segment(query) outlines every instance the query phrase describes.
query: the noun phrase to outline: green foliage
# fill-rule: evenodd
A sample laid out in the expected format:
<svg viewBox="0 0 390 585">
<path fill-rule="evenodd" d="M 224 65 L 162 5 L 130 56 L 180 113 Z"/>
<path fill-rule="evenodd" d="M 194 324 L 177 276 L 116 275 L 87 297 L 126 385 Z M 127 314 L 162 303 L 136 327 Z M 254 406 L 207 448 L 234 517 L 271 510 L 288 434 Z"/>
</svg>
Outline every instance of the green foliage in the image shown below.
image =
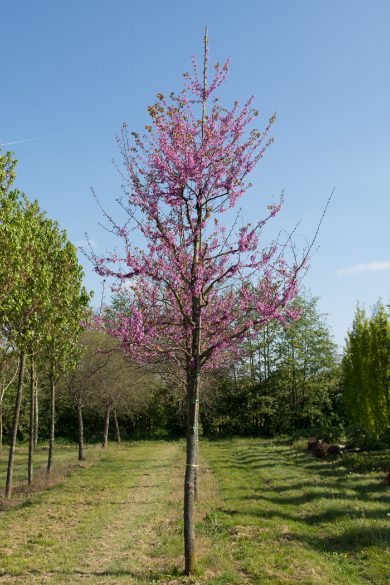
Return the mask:
<svg viewBox="0 0 390 585">
<path fill-rule="evenodd" d="M 26 196 L 17 190 L 10 190 L 15 176 L 16 163 L 11 154 L 0 155 L 0 335 L 20 352 L 36 353 L 45 347 L 52 359 L 59 360 L 74 344 L 80 329 L 80 323 L 90 298 L 82 286 L 83 272 L 78 262 L 75 248 L 67 239 L 65 231 L 60 229 L 58 223 L 50 219 L 40 209 L 37 201 L 29 202 Z"/>
<path fill-rule="evenodd" d="M 51 312 L 46 322 L 47 326 L 44 348 L 44 362 L 53 375 L 57 377 L 63 372 L 76 366 L 78 355 L 78 347 L 77 343 L 85 321 L 86 321 L 90 296 L 82 285 L 84 273 L 78 261 L 75 247 L 67 240 L 65 232 L 61 231 L 55 225 L 53 243 L 50 253 L 49 259 L 55 278 L 51 289 L 50 304 Z"/>
<path fill-rule="evenodd" d="M 7 152 L 2 155 L 0 151 L 0 195 L 1 197 L 9 192 L 12 185 L 15 179 L 16 175 L 15 169 L 16 169 L 17 162 L 14 158 L 12 152 Z"/>
<path fill-rule="evenodd" d="M 202 414 L 203 429 L 208 434 L 243 434 L 268 436 L 298 432 L 313 433 L 326 437 L 340 434 L 342 415 L 341 391 L 339 385 L 340 372 L 337 351 L 325 322 L 317 308 L 317 299 L 305 295 L 295 300 L 295 308 L 301 310 L 301 319 L 285 327 L 274 323 L 265 327 L 256 340 L 252 340 L 246 347 L 247 359 L 240 365 L 236 365 L 233 372 L 227 371 L 212 375 L 206 384 L 203 398 L 207 401 L 208 413 Z"/>
<path fill-rule="evenodd" d="M 90 298 L 82 284 L 83 272 L 77 258 L 76 249 L 68 240 L 65 232 L 41 210 L 37 201 L 30 202 L 25 195 L 12 187 L 15 177 L 16 161 L 10 152 L 0 156 L 0 354 L 0 407 L 4 406 L 5 426 L 9 427 L 16 385 L 9 385 L 8 358 L 12 355 L 28 354 L 37 364 L 41 381 L 48 373 L 55 382 L 60 372 L 73 366 L 77 356 L 77 341 L 82 328 Z M 26 405 L 24 400 L 19 427 L 22 433 L 26 425 Z"/>
<path fill-rule="evenodd" d="M 371 317 L 367 317 L 364 309 L 358 306 L 352 327 L 348 334 L 346 347 L 342 363 L 343 377 L 344 398 L 350 429 L 350 435 L 355 444 L 370 446 L 374 445 L 389 432 L 390 422 L 390 319 L 383 304 L 379 301 L 375 306 Z"/>
<path fill-rule="evenodd" d="M 87 330 L 82 333 L 78 345 L 78 356 L 74 368 L 64 373 L 59 382 L 58 421 L 58 433 L 75 440 L 77 436 L 77 420 L 75 414 L 78 408 L 82 408 L 84 419 L 84 430 L 86 439 L 95 441 L 101 439 L 105 409 L 116 411 L 124 438 L 151 435 L 169 426 L 165 402 L 160 400 L 161 381 L 157 375 L 150 371 L 134 365 L 121 349 L 116 340 L 101 331 Z"/>
</svg>

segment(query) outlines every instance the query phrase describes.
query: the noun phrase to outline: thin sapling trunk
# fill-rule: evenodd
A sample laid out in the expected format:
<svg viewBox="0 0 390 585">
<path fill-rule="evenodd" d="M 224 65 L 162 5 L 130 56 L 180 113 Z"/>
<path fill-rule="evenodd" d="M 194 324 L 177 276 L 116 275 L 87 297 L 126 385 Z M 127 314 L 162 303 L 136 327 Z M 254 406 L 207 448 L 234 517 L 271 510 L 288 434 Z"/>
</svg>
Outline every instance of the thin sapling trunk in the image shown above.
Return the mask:
<svg viewBox="0 0 390 585">
<path fill-rule="evenodd" d="M 195 469 L 194 488 L 194 493 L 195 501 L 197 501 L 199 497 L 200 493 L 200 477 L 199 456 L 199 427 L 197 423 L 196 442 L 196 465 Z M 199 420 L 199 415 L 198 418 Z"/>
<path fill-rule="evenodd" d="M 105 449 L 107 448 L 108 442 L 109 425 L 110 419 L 110 407 L 106 405 L 104 424 L 104 431 L 103 435 L 102 448 Z"/>
<path fill-rule="evenodd" d="M 37 450 L 38 446 L 39 421 L 39 407 L 38 386 L 38 380 L 36 376 L 35 378 L 35 385 L 36 385 L 34 394 L 35 398 L 34 412 L 35 414 L 34 436 L 34 450 Z"/>
<path fill-rule="evenodd" d="M 116 409 L 115 408 L 113 413 L 114 417 L 114 421 L 115 429 L 116 441 L 117 443 L 121 443 L 121 439 L 119 426 L 118 422 Z"/>
<path fill-rule="evenodd" d="M 9 458 L 8 462 L 5 495 L 7 499 L 11 498 L 14 460 L 18 428 L 20 409 L 22 397 L 26 355 L 22 353 L 19 359 L 19 372 L 17 392 L 10 440 Z"/>
<path fill-rule="evenodd" d="M 33 481 L 33 461 L 34 439 L 34 432 L 35 412 L 34 414 L 35 406 L 35 366 L 34 361 L 32 358 L 30 368 L 30 402 L 29 425 L 29 438 L 28 461 L 28 485 L 31 486 Z"/>
<path fill-rule="evenodd" d="M 54 370 L 52 369 L 50 376 L 50 427 L 49 448 L 47 468 L 47 472 L 50 473 L 52 469 L 53 463 L 53 457 L 55 434 L 55 383 Z"/>
<path fill-rule="evenodd" d="M 186 464 L 184 488 L 184 540 L 185 562 L 185 574 L 190 575 L 194 573 L 196 566 L 195 511 L 195 490 L 197 463 L 198 445 L 199 403 L 199 394 L 201 367 L 200 362 L 201 326 L 201 314 L 200 301 L 199 297 L 193 297 L 193 316 L 194 328 L 192 340 L 192 354 L 193 358 L 190 364 L 190 369 L 187 379 L 187 433 L 186 456 Z"/>
<path fill-rule="evenodd" d="M 1 400 L 0 405 L 0 457 L 2 456 L 3 448 L 3 403 Z"/>
<path fill-rule="evenodd" d="M 78 439 L 79 449 L 78 460 L 80 461 L 84 461 L 85 459 L 84 448 L 84 433 L 83 418 L 82 407 L 79 403 L 77 408 L 78 414 Z"/>
<path fill-rule="evenodd" d="M 184 532 L 185 554 L 185 574 L 189 575 L 194 572 L 196 565 L 195 517 L 194 519 L 195 503 L 195 484 L 197 461 L 197 441 L 198 409 L 199 403 L 198 399 L 199 391 L 199 372 L 194 372 L 192 379 L 188 388 L 187 399 L 187 430 L 186 463 L 184 493 Z"/>
</svg>

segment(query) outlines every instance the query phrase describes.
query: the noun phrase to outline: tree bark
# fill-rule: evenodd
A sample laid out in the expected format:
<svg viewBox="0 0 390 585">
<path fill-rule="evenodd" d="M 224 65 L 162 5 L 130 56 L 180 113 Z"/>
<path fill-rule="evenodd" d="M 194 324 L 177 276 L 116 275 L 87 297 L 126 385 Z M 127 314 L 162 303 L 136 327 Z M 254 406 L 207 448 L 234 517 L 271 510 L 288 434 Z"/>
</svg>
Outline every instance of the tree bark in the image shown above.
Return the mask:
<svg viewBox="0 0 390 585">
<path fill-rule="evenodd" d="M 196 464 L 195 468 L 194 487 L 194 494 L 195 500 L 196 502 L 199 498 L 200 492 L 200 478 L 199 455 L 199 414 L 198 416 L 198 420 L 196 426 Z M 199 388 L 198 390 L 198 395 L 199 393 Z"/>
<path fill-rule="evenodd" d="M 36 385 L 35 390 L 35 405 L 34 407 L 35 419 L 34 446 L 34 450 L 37 450 L 38 446 L 38 442 L 39 420 L 39 409 L 38 388 L 38 381 L 36 377 L 35 382 Z"/>
<path fill-rule="evenodd" d="M 0 405 L 0 457 L 2 456 L 3 450 L 3 403 L 1 400 Z"/>
<path fill-rule="evenodd" d="M 84 433 L 83 420 L 82 407 L 79 403 L 77 408 L 78 412 L 78 435 L 79 451 L 78 460 L 80 461 L 84 461 L 85 459 L 84 448 Z"/>
<path fill-rule="evenodd" d="M 53 457 L 55 434 L 55 386 L 54 371 L 52 371 L 50 377 L 50 427 L 49 448 L 47 468 L 47 472 L 50 473 L 52 469 L 53 463 Z"/>
<path fill-rule="evenodd" d="M 105 414 L 104 429 L 102 445 L 102 449 L 106 449 L 108 444 L 109 420 L 110 422 L 110 407 L 106 406 Z"/>
<path fill-rule="evenodd" d="M 26 357 L 24 353 L 21 353 L 19 360 L 19 372 L 17 392 L 10 440 L 9 460 L 8 461 L 7 474 L 5 492 L 5 497 L 9 499 L 12 494 L 12 487 L 13 469 L 17 434 L 19 419 L 20 409 L 22 397 L 25 366 L 25 361 Z"/>
<path fill-rule="evenodd" d="M 186 457 L 186 465 L 184 491 L 184 534 L 185 556 L 185 575 L 191 575 L 195 571 L 196 561 L 195 517 L 194 519 L 195 499 L 195 489 L 197 458 L 197 434 L 199 403 L 198 399 L 199 389 L 199 374 L 194 372 L 188 388 L 187 399 L 187 434 Z"/>
<path fill-rule="evenodd" d="M 117 416 L 116 410 L 115 408 L 113 412 L 114 418 L 115 429 L 116 439 L 117 443 L 121 443 L 121 439 L 119 426 Z"/>
<path fill-rule="evenodd" d="M 28 485 L 32 486 L 33 478 L 33 461 L 34 439 L 34 432 L 35 412 L 34 414 L 35 406 L 35 365 L 33 359 L 31 359 L 30 372 L 30 405 L 29 428 L 29 439 L 28 462 Z"/>
<path fill-rule="evenodd" d="M 195 525 L 194 510 L 195 512 L 195 489 L 198 452 L 199 397 L 200 379 L 201 366 L 200 359 L 201 327 L 201 315 L 200 298 L 195 296 L 192 298 L 192 318 L 195 325 L 192 334 L 191 350 L 192 358 L 187 371 L 187 433 L 186 456 L 186 464 L 184 488 L 184 532 L 185 574 L 190 575 L 194 573 L 196 566 L 196 548 Z"/>
</svg>

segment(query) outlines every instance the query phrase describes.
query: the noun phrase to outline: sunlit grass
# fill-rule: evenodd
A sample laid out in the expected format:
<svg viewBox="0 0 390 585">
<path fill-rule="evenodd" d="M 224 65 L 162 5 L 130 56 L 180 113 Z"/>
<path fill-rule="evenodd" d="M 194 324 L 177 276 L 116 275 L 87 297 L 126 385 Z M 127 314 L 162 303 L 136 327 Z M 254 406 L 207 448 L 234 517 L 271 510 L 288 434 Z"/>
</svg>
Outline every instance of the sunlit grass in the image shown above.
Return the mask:
<svg viewBox="0 0 390 585">
<path fill-rule="evenodd" d="M 34 452 L 33 459 L 33 470 L 34 484 L 32 488 L 33 491 L 44 489 L 48 485 L 53 485 L 80 467 L 77 458 L 78 451 L 76 445 L 59 445 L 55 447 L 54 456 L 54 468 L 49 479 L 46 472 L 48 453 L 48 449 L 46 445 L 42 445 Z M 13 499 L 18 501 L 23 498 L 31 491 L 27 486 L 27 468 L 28 450 L 27 445 L 17 445 L 15 456 L 13 476 Z M 8 446 L 4 444 L 2 454 L 0 458 L 0 497 L 3 495 L 6 478 L 8 459 Z M 87 465 L 96 459 L 98 452 L 95 447 L 89 447 L 89 459 L 86 463 Z"/>
<path fill-rule="evenodd" d="M 238 560 L 242 569 L 254 583 L 275 584 L 303 583 L 308 584 L 359 584 L 364 583 L 387 584 L 390 571 L 389 549 L 390 545 L 390 488 L 383 483 L 383 474 L 376 472 L 359 472 L 358 455 L 353 462 L 348 458 L 318 460 L 306 453 L 293 449 L 288 443 L 252 440 L 236 440 L 231 442 L 211 443 L 204 445 L 205 454 L 213 463 L 213 468 L 220 481 L 220 489 L 223 505 L 216 513 L 215 522 L 220 526 L 218 538 L 234 545 L 234 558 Z M 390 460 L 390 452 L 361 456 L 365 466 L 367 457 L 371 458 L 371 467 L 377 468 L 376 458 Z"/>
<path fill-rule="evenodd" d="M 197 509 L 198 575 L 190 579 L 182 576 L 182 504 L 184 457 L 184 442 L 145 441 L 110 447 L 105 453 L 98 446 L 88 448 L 89 465 L 78 467 L 76 448 L 61 446 L 56 451 L 57 468 L 67 469 L 54 485 L 41 484 L 38 491 L 29 492 L 20 487 L 16 489 L 13 506 L 0 512 L 0 583 L 66 585 L 81 583 L 90 585 L 141 584 L 177 585 L 184 583 L 219 585 L 261 584 L 284 585 L 296 583 L 306 585 L 388 585 L 390 532 L 390 488 L 383 481 L 381 472 L 371 470 L 384 465 L 390 453 L 368 454 L 344 459 L 318 460 L 287 443 L 250 439 L 238 440 L 202 443 L 201 497 Z M 18 452 L 18 480 L 24 485 L 25 452 Z M 37 470 L 41 464 L 43 478 L 47 452 L 37 453 Z M 372 468 L 367 469 L 367 458 L 371 458 Z"/>
</svg>

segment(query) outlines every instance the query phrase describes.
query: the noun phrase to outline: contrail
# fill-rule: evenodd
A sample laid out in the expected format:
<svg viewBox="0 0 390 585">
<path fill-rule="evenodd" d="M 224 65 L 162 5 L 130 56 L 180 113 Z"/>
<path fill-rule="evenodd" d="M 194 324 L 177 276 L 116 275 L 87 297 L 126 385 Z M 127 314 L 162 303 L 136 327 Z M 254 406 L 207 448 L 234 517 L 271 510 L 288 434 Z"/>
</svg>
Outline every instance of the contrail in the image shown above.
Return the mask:
<svg viewBox="0 0 390 585">
<path fill-rule="evenodd" d="M 41 136 L 37 137 L 28 139 L 21 139 L 21 140 L 4 143 L 0 143 L 0 146 L 8 146 L 13 145 L 30 142 L 37 141 L 46 138 L 45 136 Z"/>
</svg>

